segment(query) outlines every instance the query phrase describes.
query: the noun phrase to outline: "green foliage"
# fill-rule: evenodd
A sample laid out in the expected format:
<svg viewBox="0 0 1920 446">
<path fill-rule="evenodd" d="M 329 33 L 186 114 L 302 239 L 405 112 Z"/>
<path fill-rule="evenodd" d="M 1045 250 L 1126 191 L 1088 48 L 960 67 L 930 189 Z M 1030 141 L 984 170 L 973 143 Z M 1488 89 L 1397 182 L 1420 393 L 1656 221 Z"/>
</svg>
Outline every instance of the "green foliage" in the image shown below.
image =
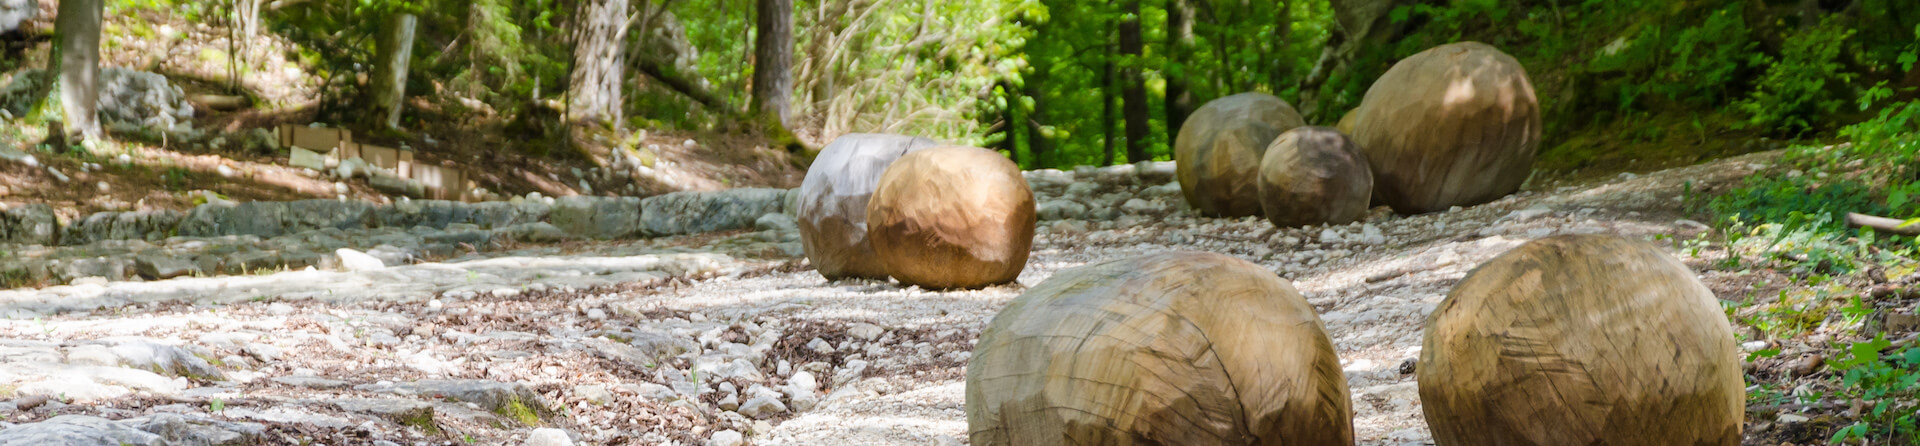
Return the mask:
<svg viewBox="0 0 1920 446">
<path fill-rule="evenodd" d="M 1851 80 L 1853 75 L 1845 71 L 1839 60 L 1843 43 L 1856 32 L 1845 27 L 1838 20 L 1829 20 L 1787 38 L 1781 55 L 1777 58 L 1763 54 L 1754 55 L 1752 63 L 1769 66 L 1748 98 L 1738 101 L 1735 107 L 1749 115 L 1747 125 L 1783 133 L 1798 133 L 1814 129 L 1817 120 L 1838 110 L 1844 102 L 1833 90 Z"/>
<path fill-rule="evenodd" d="M 1916 410 L 1920 395 L 1920 349 L 1905 347 L 1882 354 L 1893 345 L 1882 335 L 1870 341 L 1850 343 L 1843 356 L 1830 362 L 1830 367 L 1842 374 L 1840 394 L 1846 398 L 1863 401 L 1871 405 L 1855 424 L 1837 430 L 1829 440 L 1834 443 L 1856 440 L 1904 442 L 1910 444 L 1920 440 L 1920 428 L 1916 428 Z"/>
</svg>

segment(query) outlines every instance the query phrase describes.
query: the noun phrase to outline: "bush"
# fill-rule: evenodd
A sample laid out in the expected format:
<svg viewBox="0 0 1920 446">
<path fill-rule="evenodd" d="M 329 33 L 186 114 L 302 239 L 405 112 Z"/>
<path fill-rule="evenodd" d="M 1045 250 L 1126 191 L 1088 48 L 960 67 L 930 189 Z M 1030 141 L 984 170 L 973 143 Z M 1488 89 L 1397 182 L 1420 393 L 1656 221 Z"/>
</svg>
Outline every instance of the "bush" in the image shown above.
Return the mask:
<svg viewBox="0 0 1920 446">
<path fill-rule="evenodd" d="M 1795 134 L 1815 129 L 1814 121 L 1836 111 L 1845 102 L 1831 91 L 1852 80 L 1853 74 L 1844 72 L 1843 66 L 1838 60 L 1844 42 L 1856 32 L 1833 20 L 1827 20 L 1816 26 L 1789 36 L 1779 58 L 1756 53 L 1752 61 L 1755 66 L 1769 66 L 1749 96 L 1735 104 L 1737 109 L 1749 116 L 1744 125 L 1782 133 Z"/>
</svg>

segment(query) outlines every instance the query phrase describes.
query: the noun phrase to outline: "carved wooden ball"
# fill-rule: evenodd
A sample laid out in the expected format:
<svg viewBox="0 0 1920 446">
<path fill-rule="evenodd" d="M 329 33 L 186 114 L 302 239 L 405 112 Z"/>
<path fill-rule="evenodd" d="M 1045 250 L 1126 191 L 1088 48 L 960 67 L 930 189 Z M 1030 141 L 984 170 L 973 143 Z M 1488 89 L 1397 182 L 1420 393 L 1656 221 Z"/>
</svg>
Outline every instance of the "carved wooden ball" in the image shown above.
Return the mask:
<svg viewBox="0 0 1920 446">
<path fill-rule="evenodd" d="M 810 166 L 800 188 L 796 212 L 802 244 L 807 258 L 826 279 L 854 278 L 885 279 L 888 275 L 867 240 L 867 208 L 878 182 L 888 166 L 907 153 L 937 145 L 934 141 L 926 138 L 884 134 L 849 134 L 837 138 L 823 149 Z"/>
<path fill-rule="evenodd" d="M 1312 306 L 1287 282 L 1259 265 L 1215 253 L 1171 252 L 1105 262 L 1062 271 L 1013 300 L 982 333 L 967 368 L 965 406 L 971 443 L 975 445 L 1353 445 L 1350 393 L 1335 350 Z"/>
<path fill-rule="evenodd" d="M 1429 318 L 1417 371 L 1424 414 L 1438 445 L 1740 445 L 1746 395 L 1741 364 L 1730 324 L 1713 293 L 1684 264 L 1650 244 L 1609 235 L 1569 235 L 1531 241 L 1477 267 L 1454 288 Z"/>
<path fill-rule="evenodd" d="M 1365 152 L 1376 179 L 1375 194 L 1399 213 L 1425 213 L 1489 202 L 1518 190 L 1528 176 L 1540 140 L 1542 121 L 1535 93 L 1524 68 L 1514 58 L 1490 46 L 1476 42 L 1462 42 L 1434 47 L 1398 62 L 1372 85 L 1353 116 L 1353 139 Z"/>
<path fill-rule="evenodd" d="M 1176 175 L 1187 202 L 1203 215 L 1219 217 L 1238 217 L 1259 215 L 1261 211 L 1257 188 L 1258 165 L 1269 143 L 1282 132 L 1304 125 L 1304 120 L 1292 106 L 1279 98 L 1261 93 L 1242 93 L 1209 101 L 1188 117 L 1175 139 Z"/>
<path fill-rule="evenodd" d="M 1276 226 L 1285 227 L 1328 224 L 1343 224 L 1363 219 L 1367 213 L 1373 185 L 1373 177 L 1364 156 L 1348 137 L 1331 128 L 1307 126 L 1287 131 L 1276 138 L 1266 151 L 1259 170 L 1259 195 L 1265 216 Z"/>
<path fill-rule="evenodd" d="M 868 207 L 868 237 L 877 256 L 889 274 L 901 283 L 935 289 L 976 288 L 1013 282 L 1026 264 L 1035 230 L 1036 218 L 1034 197 L 1018 166 L 997 152 L 981 148 L 949 146 L 915 151 L 896 160 L 883 174 Z"/>
</svg>

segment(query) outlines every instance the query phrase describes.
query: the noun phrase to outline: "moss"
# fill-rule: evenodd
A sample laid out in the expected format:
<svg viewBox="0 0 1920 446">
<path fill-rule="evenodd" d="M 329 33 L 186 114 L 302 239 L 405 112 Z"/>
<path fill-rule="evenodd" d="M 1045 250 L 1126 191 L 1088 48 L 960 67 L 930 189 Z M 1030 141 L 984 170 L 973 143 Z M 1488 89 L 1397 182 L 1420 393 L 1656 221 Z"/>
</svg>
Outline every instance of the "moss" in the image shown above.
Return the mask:
<svg viewBox="0 0 1920 446">
<path fill-rule="evenodd" d="M 430 407 L 426 410 L 414 411 L 405 416 L 399 417 L 393 421 L 403 425 L 417 428 L 430 435 L 437 436 L 443 433 L 434 421 L 434 412 Z"/>
<path fill-rule="evenodd" d="M 542 420 L 536 411 L 532 408 L 523 403 L 519 398 L 509 399 L 506 405 L 496 409 L 496 413 L 514 420 L 528 426 L 537 426 L 542 425 Z"/>
</svg>

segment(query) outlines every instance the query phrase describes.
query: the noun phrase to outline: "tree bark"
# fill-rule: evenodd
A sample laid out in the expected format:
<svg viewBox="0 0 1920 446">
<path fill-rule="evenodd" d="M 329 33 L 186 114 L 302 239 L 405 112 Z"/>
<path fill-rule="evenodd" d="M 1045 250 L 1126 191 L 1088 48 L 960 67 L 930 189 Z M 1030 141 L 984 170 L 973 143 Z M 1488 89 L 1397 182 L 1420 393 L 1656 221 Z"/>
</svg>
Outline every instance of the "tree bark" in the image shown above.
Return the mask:
<svg viewBox="0 0 1920 446">
<path fill-rule="evenodd" d="M 610 123 L 617 130 L 623 122 L 623 84 L 626 52 L 622 50 L 626 42 L 628 0 L 588 0 L 582 16 L 575 19 L 578 28 L 575 33 L 576 44 L 570 82 L 569 118 L 578 121 Z"/>
<path fill-rule="evenodd" d="M 755 61 L 752 90 L 751 112 L 762 119 L 770 119 L 784 127 L 789 124 L 790 118 L 789 106 L 792 88 L 790 71 L 793 45 L 791 24 L 792 0 L 757 0 L 755 51 Z"/>
<path fill-rule="evenodd" d="M 1283 55 L 1291 37 L 1291 11 L 1294 0 L 1279 1 L 1274 39 L 1271 43 L 1272 64 L 1269 75 L 1269 86 L 1273 92 L 1277 93 L 1283 90 L 1282 86 L 1289 73 L 1288 58 L 1279 56 Z"/>
<path fill-rule="evenodd" d="M 1102 52 L 1105 57 L 1100 74 L 1101 78 L 1100 91 L 1102 103 L 1101 126 L 1101 132 L 1103 144 L 1103 158 L 1102 165 L 1113 165 L 1116 159 L 1116 136 L 1113 131 L 1114 125 L 1114 104 L 1117 99 L 1114 86 L 1114 54 L 1109 45 L 1102 45 Z"/>
<path fill-rule="evenodd" d="M 1309 122 L 1326 122 L 1318 96 L 1324 81 L 1348 71 L 1355 56 L 1362 48 L 1380 48 L 1403 32 L 1405 27 L 1390 21 L 1390 11 L 1397 7 L 1415 4 L 1419 0 L 1331 0 L 1330 5 L 1335 14 L 1336 22 L 1322 55 L 1308 75 L 1300 84 L 1300 100 L 1296 105 Z"/>
<path fill-rule="evenodd" d="M 1124 63 L 1121 68 L 1123 111 L 1125 123 L 1127 162 L 1131 163 L 1148 160 L 1146 140 L 1150 131 L 1149 112 L 1143 76 L 1139 67 L 1144 48 L 1140 19 L 1141 13 L 1140 0 L 1125 0 L 1126 14 L 1119 26 L 1119 41 Z"/>
<path fill-rule="evenodd" d="M 1024 118 L 1024 125 L 1030 155 L 1034 161 L 1033 168 L 1037 169 L 1054 167 L 1056 160 L 1050 142 L 1043 132 L 1046 121 L 1047 123 L 1043 86 L 1047 78 L 1051 63 L 1044 59 L 1036 59 L 1030 67 L 1032 71 L 1026 78 L 1022 88 L 1022 95 L 1032 99 L 1033 104 L 1031 110 Z M 1010 107 L 1019 106 L 1011 103 Z"/>
<path fill-rule="evenodd" d="M 1166 50 L 1167 66 L 1163 70 L 1166 81 L 1165 96 L 1163 103 L 1166 125 L 1167 143 L 1172 144 L 1192 109 L 1192 95 L 1188 89 L 1185 61 L 1193 42 L 1192 7 L 1187 0 L 1167 0 Z"/>
<path fill-rule="evenodd" d="M 97 115 L 99 67 L 99 48 L 101 37 L 103 6 L 101 0 L 68 0 L 59 2 L 56 26 L 59 42 L 59 69 L 60 93 L 64 110 L 64 132 L 90 137 L 99 136 L 100 128 Z"/>
<path fill-rule="evenodd" d="M 388 18 L 382 34 L 376 43 L 377 62 L 372 89 L 375 117 L 380 125 L 389 130 L 399 130 L 400 119 L 404 106 L 405 90 L 410 70 L 411 55 L 418 21 L 415 15 L 404 13 L 396 13 Z"/>
</svg>

